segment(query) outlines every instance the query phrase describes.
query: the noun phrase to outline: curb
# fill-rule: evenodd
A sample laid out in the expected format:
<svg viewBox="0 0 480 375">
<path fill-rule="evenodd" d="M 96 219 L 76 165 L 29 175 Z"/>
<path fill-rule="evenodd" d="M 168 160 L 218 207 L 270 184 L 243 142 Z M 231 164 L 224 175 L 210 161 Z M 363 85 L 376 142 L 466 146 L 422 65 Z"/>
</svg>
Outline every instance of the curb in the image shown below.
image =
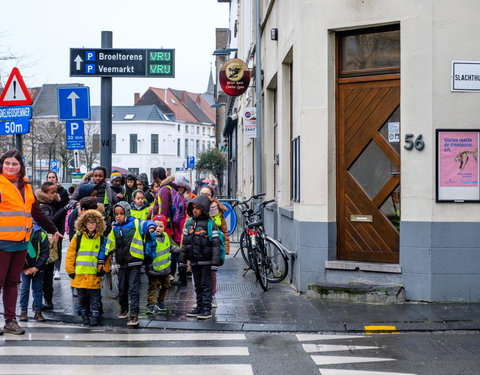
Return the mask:
<svg viewBox="0 0 480 375">
<path fill-rule="evenodd" d="M 286 323 L 259 323 L 237 322 L 227 322 L 197 321 L 192 319 L 191 321 L 165 321 L 159 320 L 139 319 L 140 323 L 138 328 L 148 328 L 162 330 L 181 330 L 247 332 L 273 332 L 277 333 L 288 332 L 316 332 L 355 333 L 366 332 L 371 334 L 382 333 L 416 332 L 453 331 L 457 330 L 468 331 L 480 331 L 480 321 L 465 321 L 431 322 L 426 321 L 420 322 L 384 322 L 379 325 L 379 323 L 350 323 L 328 322 L 292 324 Z M 80 324 L 80 317 L 74 315 L 70 315 L 59 313 L 49 313 L 53 316 L 46 320 L 55 321 L 67 324 Z M 102 326 L 127 328 L 126 323 L 127 319 L 102 318 Z"/>
</svg>

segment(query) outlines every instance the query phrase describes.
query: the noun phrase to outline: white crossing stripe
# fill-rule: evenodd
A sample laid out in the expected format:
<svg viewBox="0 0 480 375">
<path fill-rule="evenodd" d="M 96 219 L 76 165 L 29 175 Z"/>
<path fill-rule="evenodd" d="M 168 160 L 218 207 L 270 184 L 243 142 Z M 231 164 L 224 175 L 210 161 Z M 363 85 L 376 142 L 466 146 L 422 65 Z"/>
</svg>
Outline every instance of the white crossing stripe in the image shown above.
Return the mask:
<svg viewBox="0 0 480 375">
<path fill-rule="evenodd" d="M 363 338 L 367 336 L 359 335 L 343 335 L 315 334 L 297 334 L 296 336 L 298 340 L 298 341 L 303 342 L 303 341 L 324 340 L 345 339 Z"/>
<path fill-rule="evenodd" d="M 251 365 L 241 364 L 203 365 L 200 364 L 186 365 L 177 364 L 173 365 L 97 365 L 75 365 L 71 364 L 65 365 L 35 364 L 34 365 L 24 364 L 14 365 L 8 364 L 3 364 L 0 368 L 0 375 L 22 375 L 27 374 L 31 375 L 50 374 L 75 375 L 121 375 L 144 374 L 167 375 L 175 374 L 190 375 L 254 375 Z"/>
<path fill-rule="evenodd" d="M 72 325 L 53 323 L 30 322 L 22 322 L 21 321 L 20 326 L 24 328 L 50 328 L 55 329 L 59 328 L 74 329 L 87 329 L 92 328 L 88 326 L 76 325 Z M 103 327 L 94 327 L 98 329 Z"/>
<path fill-rule="evenodd" d="M 356 363 L 377 362 L 388 361 L 395 361 L 395 359 L 386 358 L 364 357 L 357 357 L 335 356 L 312 355 L 311 357 L 317 365 L 326 365 L 337 364 Z"/>
<path fill-rule="evenodd" d="M 320 352 L 343 351 L 364 350 L 373 349 L 377 349 L 380 347 L 374 346 L 369 346 L 347 345 L 337 345 L 315 344 L 303 344 L 304 350 L 308 353 Z"/>
<path fill-rule="evenodd" d="M 0 343 L 3 341 L 88 341 L 107 342 L 124 341 L 128 342 L 139 341 L 197 341 L 246 340 L 245 334 L 209 333 L 166 333 L 144 334 L 140 333 L 136 334 L 130 333 L 121 334 L 101 333 L 39 333 L 34 332 L 23 335 L 6 335 L 0 336 Z"/>
<path fill-rule="evenodd" d="M 191 356 L 249 356 L 248 347 L 152 347 L 87 347 L 69 346 L 65 347 L 51 346 L 35 346 L 32 350 L 28 350 L 25 346 L 6 346 L 0 348 L 0 356 L 70 356 L 107 357 L 124 357 L 129 356 L 140 357 L 153 356 L 151 357 L 170 356 L 176 356 L 180 357 Z"/>
<path fill-rule="evenodd" d="M 321 375 L 415 375 L 417 374 L 407 373 L 388 372 L 366 371 L 353 370 L 333 369 L 320 369 L 320 371 Z"/>
</svg>

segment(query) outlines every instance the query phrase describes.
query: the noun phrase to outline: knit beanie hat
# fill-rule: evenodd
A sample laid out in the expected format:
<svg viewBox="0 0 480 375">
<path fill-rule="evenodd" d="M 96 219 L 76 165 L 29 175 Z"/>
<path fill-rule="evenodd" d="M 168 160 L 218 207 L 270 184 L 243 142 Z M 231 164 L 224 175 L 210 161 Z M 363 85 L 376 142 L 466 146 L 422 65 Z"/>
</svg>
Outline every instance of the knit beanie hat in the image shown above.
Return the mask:
<svg viewBox="0 0 480 375">
<path fill-rule="evenodd" d="M 78 198 L 79 200 L 85 197 L 90 197 L 92 193 L 96 188 L 96 185 L 91 183 L 84 183 L 78 187 L 79 191 L 79 196 Z"/>
<path fill-rule="evenodd" d="M 167 226 L 167 217 L 166 219 L 165 215 L 157 214 L 159 215 L 155 215 L 152 219 L 152 221 L 162 221 L 164 225 L 165 229 Z"/>
<path fill-rule="evenodd" d="M 121 173 L 117 171 L 114 171 L 111 173 L 110 180 L 112 183 L 115 179 L 119 178 L 122 179 L 122 177 Z"/>
</svg>

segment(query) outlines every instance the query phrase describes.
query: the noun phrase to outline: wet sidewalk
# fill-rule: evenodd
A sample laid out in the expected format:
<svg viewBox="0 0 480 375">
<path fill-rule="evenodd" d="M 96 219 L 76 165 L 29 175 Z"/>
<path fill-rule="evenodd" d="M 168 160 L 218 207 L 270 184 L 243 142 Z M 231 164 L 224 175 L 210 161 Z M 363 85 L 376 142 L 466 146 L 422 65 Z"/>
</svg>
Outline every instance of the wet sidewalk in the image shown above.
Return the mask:
<svg viewBox="0 0 480 375">
<path fill-rule="evenodd" d="M 195 302 L 194 288 L 190 277 L 186 287 L 173 287 L 169 290 L 166 301 L 167 312 L 157 312 L 152 315 L 145 315 L 147 279 L 146 275 L 142 275 L 142 286 L 140 304 L 140 326 L 161 329 L 177 329 L 247 331 L 255 331 L 352 332 L 365 331 L 370 326 L 389 326 L 385 329 L 403 331 L 470 330 L 480 330 L 480 303 L 450 303 L 446 304 L 418 303 L 409 303 L 390 305 L 382 305 L 327 301 L 311 298 L 299 293 L 287 282 L 269 285 L 268 291 L 264 292 L 256 282 L 254 273 L 250 271 L 244 276 L 244 263 L 240 254 L 235 258 L 230 254 L 217 274 L 217 308 L 212 311 L 213 318 L 205 321 L 199 321 L 185 316 Z M 45 318 L 68 323 L 80 323 L 80 318 L 76 313 L 77 298 L 72 297 L 68 275 L 62 269 L 61 280 L 54 281 L 54 310 L 45 312 Z M 118 319 L 119 307 L 117 300 L 108 297 L 104 289 L 102 298 L 104 309 L 103 324 L 110 326 L 125 326 L 127 321 Z M 29 310 L 29 316 L 34 314 Z"/>
</svg>

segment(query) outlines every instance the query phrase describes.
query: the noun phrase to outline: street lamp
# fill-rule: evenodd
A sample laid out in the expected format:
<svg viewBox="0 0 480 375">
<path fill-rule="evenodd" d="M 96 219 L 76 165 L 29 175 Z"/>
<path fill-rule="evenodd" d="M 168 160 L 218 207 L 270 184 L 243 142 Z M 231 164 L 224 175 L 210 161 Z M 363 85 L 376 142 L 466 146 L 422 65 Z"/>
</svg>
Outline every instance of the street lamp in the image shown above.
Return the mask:
<svg viewBox="0 0 480 375">
<path fill-rule="evenodd" d="M 227 56 L 231 54 L 233 52 L 237 52 L 238 49 L 236 48 L 226 48 L 226 46 L 222 47 L 224 48 L 216 49 L 213 53 L 213 55 L 216 56 Z"/>
</svg>

